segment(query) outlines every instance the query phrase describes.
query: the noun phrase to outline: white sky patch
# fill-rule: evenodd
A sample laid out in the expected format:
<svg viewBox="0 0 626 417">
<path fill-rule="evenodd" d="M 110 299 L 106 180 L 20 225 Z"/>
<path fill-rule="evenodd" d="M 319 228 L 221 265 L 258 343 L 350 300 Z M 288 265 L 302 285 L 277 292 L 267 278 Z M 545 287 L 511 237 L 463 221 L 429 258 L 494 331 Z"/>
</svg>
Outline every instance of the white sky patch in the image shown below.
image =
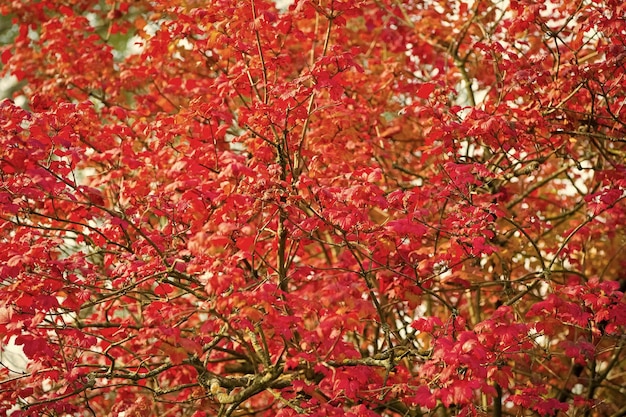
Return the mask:
<svg viewBox="0 0 626 417">
<path fill-rule="evenodd" d="M 295 0 L 276 0 L 275 2 L 277 9 L 282 10 L 286 10 L 293 4 Z"/>
<path fill-rule="evenodd" d="M 137 55 L 141 54 L 145 47 L 145 43 L 143 39 L 138 35 L 134 35 L 128 40 L 125 54 L 128 56 Z"/>
<path fill-rule="evenodd" d="M 188 39 L 184 38 L 183 39 L 179 39 L 177 42 L 177 46 L 189 51 L 192 50 L 193 50 L 194 46 Z"/>
<path fill-rule="evenodd" d="M 23 108 L 27 104 L 27 100 L 24 95 L 20 95 L 15 97 L 11 97 L 12 91 L 17 85 L 19 81 L 13 74 L 8 74 L 1 78 L 0 79 L 0 101 L 6 99 L 12 99 L 15 105 Z"/>
<path fill-rule="evenodd" d="M 554 179 L 553 182 L 556 185 L 564 185 L 559 191 L 559 195 L 565 197 L 573 197 L 582 194 L 586 194 L 588 191 L 587 183 L 593 179 L 594 171 L 591 161 L 586 160 L 580 162 L 580 166 L 572 168 L 572 169 L 575 174 L 575 178 L 573 183 L 568 179 Z"/>
<path fill-rule="evenodd" d="M 91 27 L 95 28 L 98 26 L 99 22 L 98 17 L 96 13 L 87 13 L 85 16 L 87 19 Z"/>
<path fill-rule="evenodd" d="M 144 28 L 143 29 L 147 35 L 151 37 L 155 35 L 160 28 L 164 20 L 160 20 L 156 22 L 152 21 L 148 22 Z"/>
<path fill-rule="evenodd" d="M 15 372 L 21 372 L 25 371 L 28 360 L 26 356 L 23 352 L 22 347 L 14 344 L 16 336 L 13 336 L 10 340 L 8 344 L 0 346 L 0 362 L 9 369 L 9 376 L 14 375 Z"/>
<path fill-rule="evenodd" d="M 10 89 L 18 82 L 17 78 L 13 75 L 8 74 L 10 75 L 5 75 L 4 77 L 0 78 L 0 92 L 2 92 Z"/>
</svg>

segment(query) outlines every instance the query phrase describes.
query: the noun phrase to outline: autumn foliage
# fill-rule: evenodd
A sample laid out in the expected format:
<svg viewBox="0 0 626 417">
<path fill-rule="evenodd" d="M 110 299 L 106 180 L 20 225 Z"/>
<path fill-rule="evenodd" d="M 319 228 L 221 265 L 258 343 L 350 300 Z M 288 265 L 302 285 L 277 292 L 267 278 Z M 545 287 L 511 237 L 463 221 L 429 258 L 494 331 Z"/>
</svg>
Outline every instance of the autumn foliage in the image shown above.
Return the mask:
<svg viewBox="0 0 626 417">
<path fill-rule="evenodd" d="M 9 41 L 0 47 L 3 73 L 20 85 L 0 107 L 0 352 L 12 345 L 21 348 L 28 364 L 18 369 L 0 356 L 0 415 L 21 416 L 451 416 L 456 415 L 623 416 L 626 402 L 626 141 L 626 7 L 621 0 L 496 1 L 300 0 L 278 7 L 270 0 L 41 0 L 0 2 Z"/>
</svg>

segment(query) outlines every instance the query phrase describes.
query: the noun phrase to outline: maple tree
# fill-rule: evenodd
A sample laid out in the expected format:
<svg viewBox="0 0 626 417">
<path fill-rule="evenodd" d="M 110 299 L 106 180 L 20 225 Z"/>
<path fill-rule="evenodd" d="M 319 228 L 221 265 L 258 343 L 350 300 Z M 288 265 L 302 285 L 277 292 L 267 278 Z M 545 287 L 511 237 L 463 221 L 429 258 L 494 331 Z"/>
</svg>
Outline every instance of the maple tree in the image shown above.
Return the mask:
<svg viewBox="0 0 626 417">
<path fill-rule="evenodd" d="M 626 230 L 626 6 L 619 0 L 488 1 L 300 0 L 279 8 L 268 0 L 92 0 L 24 2 L 17 0 L 0 3 L 10 40 L 0 48 L 3 75 L 11 74 L 20 84 L 0 106 L 0 343 L 20 346 L 29 363 L 19 370 L 0 358 L 0 414 L 15 416 L 330 416 L 521 415 L 624 416 L 626 373 Z"/>
</svg>

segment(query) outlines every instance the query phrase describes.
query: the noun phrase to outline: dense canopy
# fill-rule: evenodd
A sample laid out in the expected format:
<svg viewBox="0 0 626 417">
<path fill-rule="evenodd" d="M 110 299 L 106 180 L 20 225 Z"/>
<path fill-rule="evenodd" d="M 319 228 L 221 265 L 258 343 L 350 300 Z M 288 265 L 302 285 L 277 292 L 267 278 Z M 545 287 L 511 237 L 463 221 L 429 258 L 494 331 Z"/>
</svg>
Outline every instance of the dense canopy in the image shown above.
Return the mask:
<svg viewBox="0 0 626 417">
<path fill-rule="evenodd" d="M 4 100 L 0 104 L 0 414 L 13 416 L 368 416 L 623 416 L 626 411 L 626 228 L 626 5 L 620 0 L 300 0 L 276 3 L 266 0 L 6 0 L 0 3 L 0 34 Z M 24 353 L 24 367 L 7 356 L 16 348 Z"/>
</svg>

